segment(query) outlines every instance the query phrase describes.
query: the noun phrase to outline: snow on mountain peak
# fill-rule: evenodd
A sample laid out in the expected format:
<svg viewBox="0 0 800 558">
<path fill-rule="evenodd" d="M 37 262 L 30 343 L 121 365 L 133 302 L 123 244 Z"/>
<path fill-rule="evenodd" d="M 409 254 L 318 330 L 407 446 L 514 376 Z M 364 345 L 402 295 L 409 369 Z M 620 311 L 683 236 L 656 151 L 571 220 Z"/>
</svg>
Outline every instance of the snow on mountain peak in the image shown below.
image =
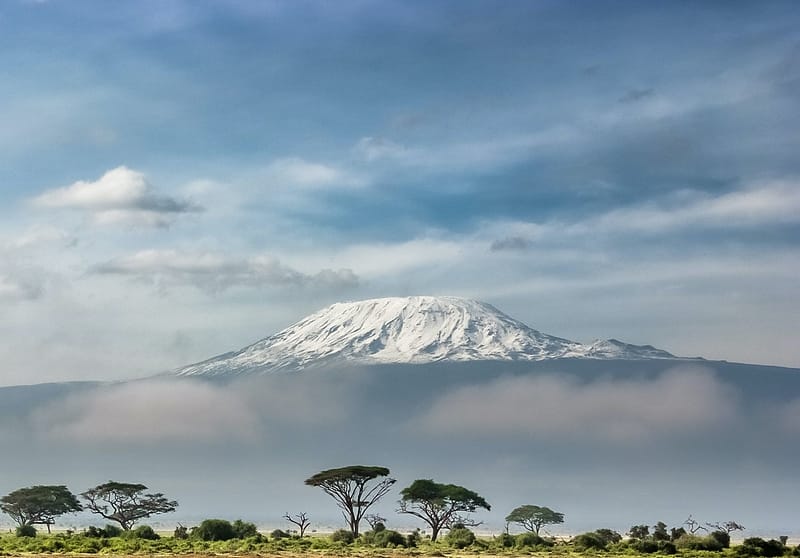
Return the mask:
<svg viewBox="0 0 800 558">
<path fill-rule="evenodd" d="M 562 358 L 674 358 L 670 354 L 648 346 L 640 347 L 613 340 L 601 341 L 588 345 L 544 334 L 510 317 L 489 304 L 456 297 L 413 296 L 372 299 L 354 302 L 337 303 L 310 315 L 284 330 L 234 353 L 228 353 L 175 371 L 180 376 L 214 376 L 296 370 L 334 362 L 370 364 L 407 363 L 420 364 L 439 361 L 511 360 L 540 360 Z"/>
</svg>

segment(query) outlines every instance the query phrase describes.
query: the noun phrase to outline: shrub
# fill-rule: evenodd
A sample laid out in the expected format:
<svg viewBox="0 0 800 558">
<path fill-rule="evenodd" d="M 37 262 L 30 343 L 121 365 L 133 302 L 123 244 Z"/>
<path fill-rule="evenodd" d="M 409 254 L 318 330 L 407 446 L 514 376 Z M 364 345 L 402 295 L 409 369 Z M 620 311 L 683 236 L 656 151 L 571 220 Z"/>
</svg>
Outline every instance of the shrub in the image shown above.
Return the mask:
<svg viewBox="0 0 800 558">
<path fill-rule="evenodd" d="M 37 531 L 34 526 L 30 525 L 24 525 L 16 528 L 15 533 L 17 537 L 36 537 Z"/>
<path fill-rule="evenodd" d="M 680 549 L 693 550 L 720 551 L 724 548 L 723 547 L 719 540 L 710 535 L 708 536 L 702 537 L 690 534 L 684 534 L 673 543 Z"/>
<path fill-rule="evenodd" d="M 668 540 L 659 540 L 658 543 L 658 551 L 664 554 L 673 555 L 677 553 L 677 549 L 676 545 L 672 542 Z"/>
<path fill-rule="evenodd" d="M 204 541 L 224 541 L 236 538 L 236 534 L 234 531 L 233 526 L 229 521 L 220 519 L 206 519 L 197 527 L 192 530 L 192 535 L 197 538 Z"/>
<path fill-rule="evenodd" d="M 639 552 L 645 554 L 656 553 L 659 549 L 659 544 L 652 540 L 643 539 L 645 540 L 632 541 L 630 546 Z"/>
<path fill-rule="evenodd" d="M 768 558 L 772 558 L 782 556 L 787 548 L 779 541 L 772 539 L 768 541 L 757 537 L 752 537 L 744 540 L 742 544 L 735 548 L 738 556 L 750 557 L 761 556 Z"/>
<path fill-rule="evenodd" d="M 344 529 L 340 529 L 331 534 L 331 540 L 334 542 L 341 542 L 345 544 L 351 544 L 354 542 L 355 538 L 353 534 L 350 530 Z"/>
<path fill-rule="evenodd" d="M 142 525 L 131 531 L 136 538 L 148 540 L 157 540 L 161 537 L 155 532 L 151 526 L 146 525 Z"/>
<path fill-rule="evenodd" d="M 271 539 L 276 540 L 291 538 L 290 534 L 280 529 L 275 529 L 269 535 Z"/>
<path fill-rule="evenodd" d="M 397 546 L 406 547 L 406 538 L 398 532 L 393 530 L 384 529 L 379 530 L 375 530 L 364 533 L 363 538 L 365 543 L 374 545 L 380 547 Z"/>
<path fill-rule="evenodd" d="M 462 549 L 473 544 L 475 541 L 475 536 L 473 532 L 465 527 L 455 527 L 450 529 L 445 538 L 448 545 L 458 549 Z"/>
<path fill-rule="evenodd" d="M 118 537 L 123 534 L 123 530 L 119 527 L 109 524 L 102 528 L 91 526 L 84 531 L 84 536 L 92 538 L 109 538 Z"/>
<path fill-rule="evenodd" d="M 254 537 L 258 536 L 258 532 L 255 524 L 249 522 L 245 522 L 240 519 L 238 519 L 233 522 L 232 527 L 235 534 L 236 538 L 241 539 L 245 539 L 250 537 Z"/>
<path fill-rule="evenodd" d="M 594 530 L 594 534 L 598 536 L 606 545 L 619 543 L 622 539 L 622 535 L 619 533 L 610 529 L 604 528 Z"/>
<path fill-rule="evenodd" d="M 587 532 L 574 537 L 573 542 L 577 549 L 584 551 L 589 549 L 600 550 L 606 550 L 607 544 L 603 538 L 595 532 Z"/>
<path fill-rule="evenodd" d="M 175 529 L 173 535 L 174 538 L 180 540 L 184 540 L 188 538 L 188 529 L 184 526 L 179 524 Z"/>
<path fill-rule="evenodd" d="M 496 545 L 502 548 L 510 548 L 514 546 L 515 542 L 515 537 L 507 533 L 502 533 L 494 539 Z"/>
<path fill-rule="evenodd" d="M 534 533 L 522 533 L 521 535 L 517 535 L 514 539 L 514 543 L 517 548 L 521 548 L 537 546 L 543 543 L 544 539 Z"/>
<path fill-rule="evenodd" d="M 716 530 L 710 533 L 709 536 L 714 539 L 720 544 L 722 548 L 730 548 L 730 534 L 723 531 Z"/>
<path fill-rule="evenodd" d="M 406 538 L 406 547 L 413 548 L 417 547 L 419 543 L 422 539 L 419 529 L 416 529 L 410 533 Z"/>
</svg>

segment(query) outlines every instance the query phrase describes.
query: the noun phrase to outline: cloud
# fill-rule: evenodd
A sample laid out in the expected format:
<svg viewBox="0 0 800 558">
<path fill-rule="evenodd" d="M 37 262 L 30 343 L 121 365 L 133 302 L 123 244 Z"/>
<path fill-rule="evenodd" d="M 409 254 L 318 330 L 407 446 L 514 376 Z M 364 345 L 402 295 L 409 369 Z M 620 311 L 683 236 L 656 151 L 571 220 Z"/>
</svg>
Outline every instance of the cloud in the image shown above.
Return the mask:
<svg viewBox="0 0 800 558">
<path fill-rule="evenodd" d="M 375 160 L 391 158 L 403 158 L 409 151 L 403 146 L 385 138 L 379 137 L 363 137 L 354 146 L 353 151 L 356 155 L 370 162 Z"/>
<path fill-rule="evenodd" d="M 8 272 L 4 272 L 0 271 L 0 301 L 33 300 L 40 298 L 44 292 L 44 287 L 40 280 L 30 277 L 23 277 L 15 276 Z"/>
<path fill-rule="evenodd" d="M 53 400 L 32 412 L 30 422 L 37 436 L 44 440 L 89 445 L 117 444 L 142 446 L 163 444 L 180 445 L 231 443 L 253 444 L 265 438 L 274 440 L 288 432 L 293 436 L 300 435 L 299 429 L 306 429 L 306 436 L 320 427 L 335 425 L 346 419 L 350 413 L 353 385 L 332 382 L 320 377 L 292 377 L 252 378 L 225 384 L 210 383 L 187 378 L 176 379 L 164 377 L 97 387 Z"/>
<path fill-rule="evenodd" d="M 490 251 L 494 252 L 507 251 L 514 251 L 525 250 L 531 247 L 533 243 L 530 239 L 519 236 L 511 236 L 493 241 L 490 246 Z"/>
<path fill-rule="evenodd" d="M 56 227 L 49 225 L 35 225 L 17 235 L 4 240 L 0 237 L 0 248 L 12 250 L 26 250 L 43 246 L 54 245 L 60 245 L 66 247 L 71 247 L 77 245 L 77 239 L 68 232 Z"/>
<path fill-rule="evenodd" d="M 335 187 L 358 187 L 364 184 L 363 179 L 336 167 L 306 160 L 298 157 L 293 157 L 275 160 L 266 167 L 266 179 L 275 186 L 279 187 L 302 188 L 309 189 Z"/>
<path fill-rule="evenodd" d="M 685 368 L 670 371 L 653 380 L 598 380 L 583 384 L 569 376 L 548 376 L 502 378 L 487 385 L 475 385 L 461 388 L 440 398 L 426 414 L 413 422 L 413 427 L 437 436 L 518 437 L 540 439 L 598 440 L 619 443 L 627 443 L 668 436 L 690 436 L 728 423 L 736 417 L 736 398 L 729 387 L 716 379 L 709 371 L 699 368 Z"/>
<path fill-rule="evenodd" d="M 713 196 L 684 192 L 682 198 L 669 203 L 666 199 L 659 204 L 643 204 L 609 212 L 586 223 L 587 230 L 635 230 L 655 232 L 667 232 L 674 229 L 693 227 L 707 227 L 724 228 L 760 226 L 765 224 L 800 223 L 800 183 L 794 179 L 759 183 L 747 188 Z"/>
<path fill-rule="evenodd" d="M 113 260 L 95 267 L 92 271 L 97 274 L 129 276 L 154 282 L 162 286 L 181 285 L 193 285 L 208 291 L 216 292 L 237 286 L 254 287 L 292 287 L 331 290 L 342 290 L 356 287 L 359 283 L 359 277 L 350 269 L 324 269 L 312 274 L 304 273 L 284 265 L 276 259 L 265 256 L 238 259 L 211 252 L 187 253 L 170 250 L 144 250 L 129 256 Z"/>
<path fill-rule="evenodd" d="M 126 224 L 163 227 L 169 225 L 179 214 L 201 210 L 198 206 L 186 201 L 167 196 L 157 195 L 142 173 L 128 168 L 123 165 L 107 172 L 95 182 L 79 181 L 67 186 L 50 190 L 34 198 L 34 204 L 40 207 L 77 209 L 89 213 L 97 224 Z"/>
<path fill-rule="evenodd" d="M 800 434 L 800 398 L 798 398 L 785 405 L 778 410 L 778 416 L 780 423 L 789 434 Z"/>
<path fill-rule="evenodd" d="M 624 96 L 619 99 L 619 102 L 624 103 L 633 103 L 645 99 L 654 95 L 655 91 L 651 88 L 646 88 L 642 89 L 632 89 L 627 92 Z"/>
<path fill-rule="evenodd" d="M 100 388 L 89 393 L 69 398 L 59 404 L 51 405 L 34 415 L 34 421 L 40 435 L 48 439 L 82 443 L 108 443 L 113 444 L 178 442 L 251 441 L 259 434 L 258 414 L 238 392 L 191 381 L 148 381 L 128 383 Z"/>
</svg>

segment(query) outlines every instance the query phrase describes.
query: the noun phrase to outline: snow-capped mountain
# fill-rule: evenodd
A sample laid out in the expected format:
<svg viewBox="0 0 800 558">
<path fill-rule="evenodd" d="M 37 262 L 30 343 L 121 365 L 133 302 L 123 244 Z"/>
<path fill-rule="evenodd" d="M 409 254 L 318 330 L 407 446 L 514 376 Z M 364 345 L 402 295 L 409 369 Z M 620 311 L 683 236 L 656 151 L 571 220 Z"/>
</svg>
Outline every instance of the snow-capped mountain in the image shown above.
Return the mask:
<svg viewBox="0 0 800 558">
<path fill-rule="evenodd" d="M 596 341 L 588 345 L 544 334 L 510 317 L 489 304 L 455 297 L 414 296 L 375 299 L 334 304 L 305 318 L 280 332 L 245 348 L 176 370 L 174 374 L 181 376 L 223 376 L 297 370 L 335 363 L 370 364 L 420 364 L 443 361 L 533 361 L 568 358 L 639 360 L 677 358 L 669 353 L 652 347 L 631 345 L 615 340 Z"/>
</svg>

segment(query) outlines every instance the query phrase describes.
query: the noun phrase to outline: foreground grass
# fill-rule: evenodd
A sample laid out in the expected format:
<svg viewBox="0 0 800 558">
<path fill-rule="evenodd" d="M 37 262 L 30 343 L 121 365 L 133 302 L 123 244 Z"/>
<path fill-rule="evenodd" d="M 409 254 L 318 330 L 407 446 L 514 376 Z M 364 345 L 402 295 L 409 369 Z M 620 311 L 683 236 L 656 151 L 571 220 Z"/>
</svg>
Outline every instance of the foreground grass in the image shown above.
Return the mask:
<svg viewBox="0 0 800 558">
<path fill-rule="evenodd" d="M 580 549 L 568 542 L 561 542 L 547 548 L 504 546 L 499 539 L 480 538 L 465 548 L 455 548 L 443 541 L 435 543 L 424 541 L 412 548 L 397 547 L 381 548 L 358 541 L 351 544 L 331 541 L 329 537 L 316 536 L 285 539 L 268 539 L 260 536 L 226 541 L 207 541 L 167 537 L 151 540 L 128 537 L 96 538 L 78 534 L 57 534 L 32 537 L 18 537 L 11 535 L 0 535 L 0 556 L 41 556 L 54 554 L 128 556 L 142 555 L 184 558 L 199 556 L 249 556 L 290 558 L 329 557 L 379 558 L 436 557 L 456 558 L 473 556 L 508 557 L 568 558 L 574 556 L 646 556 L 625 544 L 614 545 L 607 550 Z M 740 546 L 718 551 L 679 549 L 672 555 L 684 558 L 750 558 L 754 555 L 743 552 Z M 800 548 L 786 547 L 783 556 L 792 557 L 800 556 Z M 657 551 L 648 555 L 658 557 L 666 555 Z"/>
</svg>

